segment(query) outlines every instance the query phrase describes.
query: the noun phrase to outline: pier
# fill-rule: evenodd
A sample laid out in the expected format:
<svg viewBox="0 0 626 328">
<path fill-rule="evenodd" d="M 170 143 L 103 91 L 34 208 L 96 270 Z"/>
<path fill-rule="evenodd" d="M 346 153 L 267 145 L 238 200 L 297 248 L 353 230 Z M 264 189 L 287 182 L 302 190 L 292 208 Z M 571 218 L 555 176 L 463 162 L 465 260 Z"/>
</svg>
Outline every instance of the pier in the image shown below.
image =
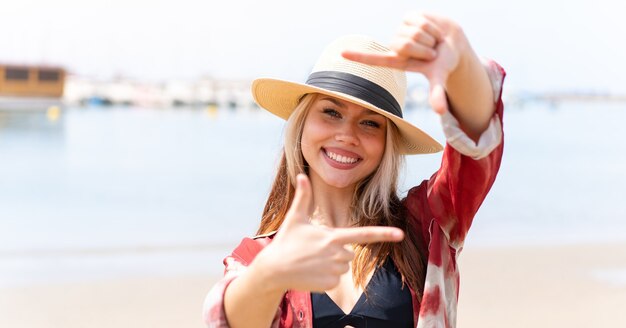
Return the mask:
<svg viewBox="0 0 626 328">
<path fill-rule="evenodd" d="M 232 80 L 206 78 L 194 80 L 173 80 L 161 82 L 148 82 L 122 78 L 118 78 L 110 80 L 93 79 L 77 76 L 67 76 L 65 92 L 63 99 L 65 104 L 71 106 L 87 106 L 91 105 L 104 106 L 120 106 L 156 108 L 173 107 L 201 107 L 212 106 L 233 108 L 238 107 L 248 107 L 254 104 L 250 91 L 251 81 L 231 79 Z"/>
</svg>

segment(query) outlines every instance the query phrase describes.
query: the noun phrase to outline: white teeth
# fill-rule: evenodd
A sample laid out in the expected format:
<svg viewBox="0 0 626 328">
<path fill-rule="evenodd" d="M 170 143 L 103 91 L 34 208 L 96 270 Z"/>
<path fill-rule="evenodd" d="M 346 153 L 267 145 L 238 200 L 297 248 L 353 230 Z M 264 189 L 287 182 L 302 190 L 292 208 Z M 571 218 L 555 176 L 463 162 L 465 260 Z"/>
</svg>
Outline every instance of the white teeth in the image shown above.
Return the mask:
<svg viewBox="0 0 626 328">
<path fill-rule="evenodd" d="M 352 158 L 344 156 L 328 151 L 326 151 L 326 154 L 332 159 L 338 162 L 346 164 L 351 164 L 356 162 L 359 160 L 356 158 Z"/>
</svg>

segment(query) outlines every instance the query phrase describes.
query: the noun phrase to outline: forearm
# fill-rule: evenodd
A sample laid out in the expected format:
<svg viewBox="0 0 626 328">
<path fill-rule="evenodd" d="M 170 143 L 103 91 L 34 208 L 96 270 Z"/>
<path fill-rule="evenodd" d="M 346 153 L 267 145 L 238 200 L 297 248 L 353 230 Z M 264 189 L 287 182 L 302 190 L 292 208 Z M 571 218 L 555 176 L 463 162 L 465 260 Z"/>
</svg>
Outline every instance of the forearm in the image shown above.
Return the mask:
<svg viewBox="0 0 626 328">
<path fill-rule="evenodd" d="M 466 134 L 476 142 L 481 134 L 487 127 L 495 109 L 494 102 L 494 95 L 488 75 L 481 61 L 471 48 L 467 42 L 467 50 L 464 51 L 457 67 L 450 75 L 446 83 L 446 91 L 452 112 L 459 122 L 461 127 Z"/>
<path fill-rule="evenodd" d="M 476 145 L 462 132 L 456 119 L 449 114 L 445 114 L 446 118 L 442 120 L 446 137 L 446 147 L 444 151 L 441 168 L 428 182 L 428 186 L 423 188 L 427 191 L 427 208 L 443 230 L 453 248 L 460 249 L 474 217 L 494 182 L 500 167 L 504 147 L 503 120 L 503 104 L 501 98 L 501 91 L 506 73 L 497 63 L 490 61 L 482 64 L 487 74 L 490 83 L 493 87 L 494 101 L 493 107 L 495 111 L 487 128 L 480 137 L 480 142 Z M 422 210 L 423 206 L 419 207 L 413 205 L 416 213 L 425 217 L 429 216 L 416 210 Z M 413 198 L 417 200 L 423 200 L 423 193 L 420 198 Z"/>
<path fill-rule="evenodd" d="M 283 297 L 284 291 L 279 290 L 268 281 L 269 277 L 266 271 L 259 267 L 255 266 L 253 262 L 246 271 L 233 281 L 227 288 L 224 295 L 224 307 L 227 319 L 230 327 L 238 328 L 245 327 L 270 327 Z"/>
</svg>

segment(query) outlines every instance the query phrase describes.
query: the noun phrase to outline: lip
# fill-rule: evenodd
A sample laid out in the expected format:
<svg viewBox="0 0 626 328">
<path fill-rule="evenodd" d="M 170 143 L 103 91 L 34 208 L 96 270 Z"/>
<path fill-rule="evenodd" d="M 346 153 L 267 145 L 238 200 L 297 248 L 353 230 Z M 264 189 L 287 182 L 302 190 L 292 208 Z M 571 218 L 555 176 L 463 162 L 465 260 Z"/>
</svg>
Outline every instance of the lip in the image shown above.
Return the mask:
<svg viewBox="0 0 626 328">
<path fill-rule="evenodd" d="M 359 165 L 362 160 L 361 156 L 353 152 L 347 151 L 343 149 L 337 148 L 327 147 L 320 150 L 324 158 L 328 164 L 334 168 L 344 170 L 348 170 L 353 168 Z M 357 158 L 357 161 L 353 163 L 344 163 L 338 162 L 329 157 L 327 154 L 328 151 L 346 157 Z"/>
</svg>

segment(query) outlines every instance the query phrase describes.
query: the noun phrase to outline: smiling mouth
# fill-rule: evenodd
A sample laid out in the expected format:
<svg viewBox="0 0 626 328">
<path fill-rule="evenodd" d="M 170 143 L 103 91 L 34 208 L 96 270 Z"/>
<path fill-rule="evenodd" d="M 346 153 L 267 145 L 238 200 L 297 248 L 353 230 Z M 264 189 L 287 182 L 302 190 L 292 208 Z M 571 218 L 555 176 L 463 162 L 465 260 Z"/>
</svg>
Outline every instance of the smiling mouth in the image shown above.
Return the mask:
<svg viewBox="0 0 626 328">
<path fill-rule="evenodd" d="M 324 152 L 327 156 L 329 158 L 336 162 L 343 164 L 353 164 L 359 161 L 360 159 L 361 158 L 357 158 L 349 157 L 337 154 L 328 150 L 324 149 Z"/>
</svg>

